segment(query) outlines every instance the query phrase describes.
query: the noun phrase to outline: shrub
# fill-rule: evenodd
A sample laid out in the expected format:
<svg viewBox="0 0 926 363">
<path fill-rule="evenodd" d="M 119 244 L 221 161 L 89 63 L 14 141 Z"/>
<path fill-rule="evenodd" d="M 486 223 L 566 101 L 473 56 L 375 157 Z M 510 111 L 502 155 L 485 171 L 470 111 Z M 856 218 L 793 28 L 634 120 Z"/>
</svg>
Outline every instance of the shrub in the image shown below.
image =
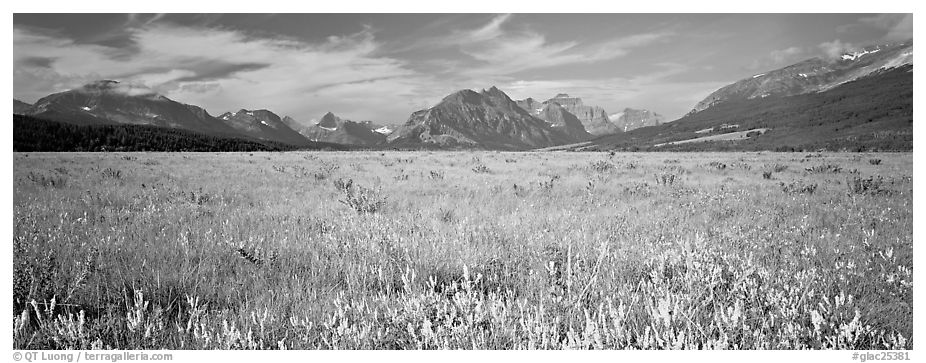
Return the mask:
<svg viewBox="0 0 926 363">
<path fill-rule="evenodd" d="M 609 172 L 615 169 L 614 164 L 606 160 L 599 160 L 594 162 L 590 165 L 590 169 L 595 172 L 600 173 L 604 173 Z"/>
<path fill-rule="evenodd" d="M 780 185 L 783 191 L 787 194 L 813 194 L 816 190 L 818 186 L 817 184 L 809 184 L 801 182 L 794 182 L 787 184 L 781 181 Z"/>
<path fill-rule="evenodd" d="M 558 175 L 554 175 L 547 181 L 543 181 L 539 182 L 540 189 L 544 189 L 549 190 L 553 188 L 554 184 L 554 182 L 560 178 Z"/>
<path fill-rule="evenodd" d="M 446 223 L 453 223 L 456 219 L 455 213 L 452 209 L 448 209 L 440 208 L 438 212 L 439 219 L 443 222 Z"/>
<path fill-rule="evenodd" d="M 806 168 L 806 171 L 810 173 L 838 173 L 842 171 L 842 169 L 839 165 L 827 164 L 825 165 L 817 165 L 810 168 Z"/>
<path fill-rule="evenodd" d="M 763 179 L 771 179 L 773 173 L 770 171 L 765 171 L 761 173 L 763 174 L 762 175 Z"/>
<path fill-rule="evenodd" d="M 856 175 L 855 177 L 849 178 L 846 183 L 848 188 L 848 193 L 851 194 L 878 195 L 891 193 L 890 189 L 885 188 L 885 181 L 881 176 L 875 177 L 871 176 L 867 178 L 863 178 Z"/>
<path fill-rule="evenodd" d="M 881 159 L 869 159 L 869 163 L 872 165 L 880 165 L 882 161 Z"/>
<path fill-rule="evenodd" d="M 334 186 L 343 194 L 343 198 L 338 201 L 354 210 L 359 214 L 369 214 L 378 212 L 386 205 L 386 197 L 379 195 L 378 191 L 355 184 L 352 179 L 345 179 L 341 178 L 334 181 Z"/>
<path fill-rule="evenodd" d="M 656 181 L 657 185 L 662 185 L 667 186 L 672 185 L 676 182 L 677 178 L 677 174 L 669 172 L 654 174 L 654 177 Z"/>
<path fill-rule="evenodd" d="M 476 166 L 472 168 L 472 171 L 476 173 L 489 173 L 490 171 L 488 167 L 486 165 L 482 164 L 477 164 Z"/>
<path fill-rule="evenodd" d="M 40 173 L 30 172 L 28 175 L 28 179 L 33 182 L 43 187 L 62 188 L 67 187 L 67 177 L 63 175 L 46 176 L 46 175 Z"/>
<path fill-rule="evenodd" d="M 623 189 L 623 193 L 631 196 L 644 197 L 650 197 L 653 195 L 653 191 L 647 183 L 636 183 L 630 186 L 625 186 Z"/>
<path fill-rule="evenodd" d="M 318 169 L 313 175 L 314 179 L 317 181 L 322 181 L 327 179 L 331 177 L 335 171 L 339 169 L 339 165 L 331 163 L 325 162 L 320 165 Z"/>
<path fill-rule="evenodd" d="M 714 169 L 717 170 L 723 170 L 727 168 L 727 165 L 723 163 L 715 161 L 708 163 L 708 168 Z"/>
<path fill-rule="evenodd" d="M 122 178 L 122 174 L 121 170 L 119 170 L 111 168 L 107 168 L 102 171 L 102 176 L 105 178 L 117 179 L 121 179 Z"/>
</svg>

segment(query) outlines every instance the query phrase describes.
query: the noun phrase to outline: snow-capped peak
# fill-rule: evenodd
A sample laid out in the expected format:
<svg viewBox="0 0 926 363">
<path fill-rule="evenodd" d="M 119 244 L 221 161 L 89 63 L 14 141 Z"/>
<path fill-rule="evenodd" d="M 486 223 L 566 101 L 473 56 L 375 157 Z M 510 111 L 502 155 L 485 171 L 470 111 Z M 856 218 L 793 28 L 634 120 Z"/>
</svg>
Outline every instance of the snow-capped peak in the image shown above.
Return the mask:
<svg viewBox="0 0 926 363">
<path fill-rule="evenodd" d="M 390 134 L 394 131 L 387 126 L 383 126 L 374 130 L 375 132 L 386 135 Z"/>
<path fill-rule="evenodd" d="M 870 50 L 872 51 L 866 50 L 858 51 L 844 54 L 840 57 L 844 60 L 855 60 L 867 54 L 872 54 L 877 52 L 881 50 L 879 49 Z"/>
</svg>

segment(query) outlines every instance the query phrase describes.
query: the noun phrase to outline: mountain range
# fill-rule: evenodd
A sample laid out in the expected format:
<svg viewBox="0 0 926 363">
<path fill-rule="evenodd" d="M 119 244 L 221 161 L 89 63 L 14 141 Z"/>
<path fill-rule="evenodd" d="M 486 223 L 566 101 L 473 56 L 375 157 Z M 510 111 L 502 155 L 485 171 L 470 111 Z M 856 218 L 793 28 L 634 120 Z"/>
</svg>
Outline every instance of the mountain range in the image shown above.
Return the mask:
<svg viewBox="0 0 926 363">
<path fill-rule="evenodd" d="M 233 135 L 238 133 L 235 129 L 208 114 L 205 110 L 197 106 L 180 103 L 146 89 L 123 84 L 116 81 L 104 80 L 87 84 L 78 88 L 50 95 L 39 99 L 36 103 L 25 109 L 23 113 L 37 118 L 80 125 L 111 124 L 149 125 L 170 128 L 179 128 L 204 133 L 220 135 Z"/>
<path fill-rule="evenodd" d="M 647 127 L 558 148 L 568 150 L 816 150 L 912 150 L 913 106 L 913 80 L 912 41 L 866 48 L 829 60 L 816 58 L 735 82 L 718 90 L 696 105 L 692 111 L 678 120 L 652 127 Z"/>
<path fill-rule="evenodd" d="M 653 111 L 630 108 L 609 115 L 602 107 L 585 104 L 582 99 L 562 93 L 543 101 L 531 98 L 515 101 L 495 86 L 478 92 L 466 89 L 452 93 L 430 108 L 413 112 L 405 123 L 395 126 L 344 119 L 329 111 L 316 122 L 303 123 L 290 116 L 281 117 L 266 109 L 230 111 L 214 117 L 200 107 L 177 102 L 146 88 L 105 80 L 41 98 L 33 105 L 14 100 L 14 114 L 27 115 L 21 122 L 36 119 L 82 126 L 93 125 L 138 125 L 185 130 L 215 137 L 272 142 L 298 147 L 330 143 L 368 148 L 468 148 L 499 150 L 563 149 L 578 150 L 695 149 L 728 148 L 779 149 L 813 147 L 836 148 L 840 146 L 912 149 L 912 45 L 911 41 L 862 48 L 831 59 L 815 58 L 745 78 L 719 89 L 695 105 L 686 116 L 671 122 Z"/>
</svg>

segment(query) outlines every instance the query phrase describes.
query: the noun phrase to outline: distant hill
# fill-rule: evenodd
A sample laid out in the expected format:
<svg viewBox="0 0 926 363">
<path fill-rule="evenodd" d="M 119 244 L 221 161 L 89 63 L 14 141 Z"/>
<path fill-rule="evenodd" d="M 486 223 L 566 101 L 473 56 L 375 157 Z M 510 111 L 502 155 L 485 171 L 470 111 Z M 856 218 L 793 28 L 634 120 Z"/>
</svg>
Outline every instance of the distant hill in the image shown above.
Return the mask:
<svg viewBox="0 0 926 363">
<path fill-rule="evenodd" d="M 897 67 L 881 69 L 822 92 L 801 93 L 796 95 L 730 99 L 715 104 L 699 112 L 691 113 L 674 122 L 599 138 L 586 143 L 572 146 L 571 150 L 662 150 L 685 151 L 716 150 L 815 150 L 819 149 L 856 151 L 875 150 L 913 150 L 913 67 L 911 63 Z M 659 146 L 655 145 L 719 134 L 764 129 L 769 129 L 760 135 L 757 131 L 741 141 L 711 141 Z"/>
<path fill-rule="evenodd" d="M 29 104 L 15 99 L 13 101 L 13 113 L 16 114 L 20 114 L 20 115 L 29 113 L 32 107 L 33 106 Z"/>
<path fill-rule="evenodd" d="M 300 146 L 264 140 L 252 140 L 244 138 L 218 137 L 197 132 L 174 128 L 168 128 L 146 125 L 122 125 L 116 124 L 94 125 L 78 125 L 40 119 L 30 116 L 13 114 L 13 152 L 50 151 L 58 152 L 81 151 L 186 151 L 209 152 L 242 151 L 285 151 L 301 149 L 323 149 L 344 150 L 344 146 L 334 144 L 316 143 Z"/>
<path fill-rule="evenodd" d="M 481 92 L 462 90 L 447 96 L 432 108 L 415 112 L 410 117 L 406 123 L 398 127 L 388 138 L 390 146 L 409 148 L 419 147 L 472 148 L 498 150 L 525 150 L 569 143 L 577 140 L 552 127 L 545 121 L 533 116 L 495 86 Z"/>
</svg>

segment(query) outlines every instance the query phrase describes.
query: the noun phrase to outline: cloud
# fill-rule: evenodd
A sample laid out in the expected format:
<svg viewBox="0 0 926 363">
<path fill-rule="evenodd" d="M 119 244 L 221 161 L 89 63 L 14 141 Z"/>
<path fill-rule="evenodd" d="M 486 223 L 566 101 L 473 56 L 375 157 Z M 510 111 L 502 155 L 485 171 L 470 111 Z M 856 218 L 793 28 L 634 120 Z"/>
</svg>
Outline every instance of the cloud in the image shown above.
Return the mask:
<svg viewBox="0 0 926 363">
<path fill-rule="evenodd" d="M 846 53 L 858 49 L 858 47 L 850 43 L 840 41 L 839 39 L 833 40 L 835 41 L 821 43 L 818 47 L 828 59 L 833 59 L 837 58 Z"/>
<path fill-rule="evenodd" d="M 913 38 L 913 14 L 880 14 L 875 16 L 861 18 L 859 23 L 887 31 L 883 39 L 891 41 L 901 41 Z"/>
<path fill-rule="evenodd" d="M 859 22 L 841 25 L 836 28 L 839 33 L 846 33 L 852 31 L 861 31 L 874 29 L 880 31 L 884 34 L 880 40 L 892 42 L 897 41 L 904 41 L 913 38 L 913 15 L 908 13 L 892 13 L 888 14 L 881 14 L 860 18 Z"/>
<path fill-rule="evenodd" d="M 153 95 L 157 94 L 156 90 L 149 87 L 145 84 L 137 81 L 131 82 L 121 82 L 110 87 L 111 90 L 120 93 L 130 96 L 140 96 Z"/>
<path fill-rule="evenodd" d="M 779 64 L 791 61 L 805 53 L 804 49 L 800 47 L 795 47 L 793 46 L 788 48 L 779 50 L 775 50 L 770 53 L 770 58 L 774 63 Z"/>
<path fill-rule="evenodd" d="M 493 17 L 485 24 L 474 29 L 455 31 L 448 35 L 433 37 L 419 41 L 412 47 L 423 48 L 456 48 L 465 56 L 469 57 L 472 61 L 446 60 L 445 65 L 450 65 L 443 72 L 459 77 L 477 78 L 506 76 L 526 71 L 567 65 L 596 63 L 613 59 L 627 55 L 630 49 L 662 41 L 672 36 L 672 32 L 641 33 L 607 40 L 581 44 L 575 41 L 550 42 L 544 35 L 525 27 L 515 27 L 510 23 L 514 17 L 510 13 Z"/>
<path fill-rule="evenodd" d="M 163 18 L 166 14 L 162 13 L 152 14 L 148 14 L 128 13 L 125 25 L 128 26 L 144 26 L 149 25 Z"/>
<path fill-rule="evenodd" d="M 149 18 L 145 25 L 125 29 L 132 42 L 133 53 L 120 57 L 111 57 L 119 48 L 96 44 L 82 44 L 63 37 L 14 27 L 14 87 L 17 97 L 33 100 L 50 93 L 74 88 L 97 79 L 115 79 L 127 83 L 144 85 L 177 101 L 204 106 L 212 114 L 243 108 L 265 108 L 301 119 L 316 117 L 329 110 L 354 119 L 372 119 L 398 122 L 408 117 L 414 105 L 420 105 L 426 89 L 437 81 L 406 68 L 404 61 L 376 55 L 379 44 L 368 29 L 355 34 L 329 37 L 323 41 L 312 43 L 283 38 L 256 37 L 235 30 L 153 23 Z"/>
<path fill-rule="evenodd" d="M 782 66 L 792 64 L 804 58 L 809 57 L 811 52 L 804 48 L 795 46 L 771 51 L 767 56 L 753 60 L 745 69 L 752 71 L 764 70 L 778 68 Z"/>
</svg>

